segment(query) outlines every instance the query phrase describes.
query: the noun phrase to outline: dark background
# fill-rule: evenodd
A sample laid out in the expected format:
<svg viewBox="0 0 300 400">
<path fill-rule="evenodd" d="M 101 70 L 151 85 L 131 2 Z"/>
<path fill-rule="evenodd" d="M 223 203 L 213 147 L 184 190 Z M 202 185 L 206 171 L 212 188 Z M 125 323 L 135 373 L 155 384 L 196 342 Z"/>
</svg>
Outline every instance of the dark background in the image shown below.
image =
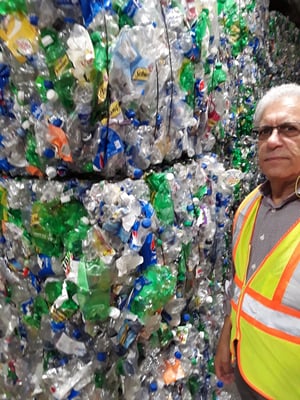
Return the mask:
<svg viewBox="0 0 300 400">
<path fill-rule="evenodd" d="M 284 15 L 286 16 L 300 28 L 300 0 L 270 0 L 269 6 L 269 10 L 271 11 L 275 10 L 280 12 Z"/>
</svg>

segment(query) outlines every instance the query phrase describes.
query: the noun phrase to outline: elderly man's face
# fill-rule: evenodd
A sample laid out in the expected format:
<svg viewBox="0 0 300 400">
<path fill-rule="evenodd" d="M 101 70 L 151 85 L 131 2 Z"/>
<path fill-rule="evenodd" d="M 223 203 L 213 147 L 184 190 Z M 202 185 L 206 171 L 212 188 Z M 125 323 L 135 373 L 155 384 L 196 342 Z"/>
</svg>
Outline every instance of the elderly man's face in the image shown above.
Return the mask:
<svg viewBox="0 0 300 400">
<path fill-rule="evenodd" d="M 260 135 L 258 141 L 258 159 L 260 168 L 266 177 L 272 182 L 286 181 L 286 183 L 295 182 L 296 178 L 300 175 L 300 103 L 299 98 L 291 96 L 286 98 L 276 99 L 266 108 L 259 123 L 259 127 L 283 127 L 283 129 L 265 129 L 270 134 Z"/>
</svg>

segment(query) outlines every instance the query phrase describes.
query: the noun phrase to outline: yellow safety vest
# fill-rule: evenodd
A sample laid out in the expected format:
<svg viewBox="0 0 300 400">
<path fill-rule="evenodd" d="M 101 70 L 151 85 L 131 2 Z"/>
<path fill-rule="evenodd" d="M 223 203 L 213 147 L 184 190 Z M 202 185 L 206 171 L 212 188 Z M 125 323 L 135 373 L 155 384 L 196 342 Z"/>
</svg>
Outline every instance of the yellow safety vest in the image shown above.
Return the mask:
<svg viewBox="0 0 300 400">
<path fill-rule="evenodd" d="M 237 357 L 241 374 L 249 386 L 266 398 L 271 400 L 300 400 L 300 217 L 267 255 L 247 283 L 246 280 L 247 270 L 250 253 L 251 239 L 259 206 L 262 196 L 257 187 L 241 204 L 236 213 L 233 225 L 233 261 L 235 266 L 234 293 L 231 303 L 232 307 L 231 318 L 232 323 L 231 342 L 231 350 L 234 355 L 234 341 L 238 339 Z"/>
</svg>

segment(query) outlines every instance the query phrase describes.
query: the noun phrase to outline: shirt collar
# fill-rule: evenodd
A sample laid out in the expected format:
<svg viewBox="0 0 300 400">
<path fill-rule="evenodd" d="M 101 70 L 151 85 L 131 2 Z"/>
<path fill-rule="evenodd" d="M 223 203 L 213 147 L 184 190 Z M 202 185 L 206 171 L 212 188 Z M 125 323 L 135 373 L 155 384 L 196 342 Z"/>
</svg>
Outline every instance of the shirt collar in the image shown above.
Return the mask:
<svg viewBox="0 0 300 400">
<path fill-rule="evenodd" d="M 274 208 L 280 208 L 284 206 L 286 204 L 292 201 L 299 200 L 299 198 L 294 191 L 291 195 L 289 195 L 285 200 L 284 199 L 280 205 L 275 205 L 272 200 L 271 195 L 271 188 L 269 180 L 264 181 L 259 187 L 259 189 L 265 200 Z M 300 194 L 300 189 L 298 189 L 298 193 Z"/>
</svg>

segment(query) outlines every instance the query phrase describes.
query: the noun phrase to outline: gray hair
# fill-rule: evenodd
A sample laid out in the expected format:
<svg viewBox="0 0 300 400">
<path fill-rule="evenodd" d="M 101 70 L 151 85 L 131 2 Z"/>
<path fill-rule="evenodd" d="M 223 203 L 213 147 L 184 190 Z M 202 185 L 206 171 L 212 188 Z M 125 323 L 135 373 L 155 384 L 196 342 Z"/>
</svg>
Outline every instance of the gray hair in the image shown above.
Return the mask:
<svg viewBox="0 0 300 400">
<path fill-rule="evenodd" d="M 277 86 L 275 86 L 268 90 L 264 95 L 258 102 L 256 106 L 256 110 L 254 114 L 253 121 L 253 126 L 258 126 L 265 108 L 271 104 L 275 100 L 283 96 L 285 97 L 290 96 L 295 97 L 299 97 L 300 102 L 300 85 L 293 83 L 287 83 Z"/>
</svg>

